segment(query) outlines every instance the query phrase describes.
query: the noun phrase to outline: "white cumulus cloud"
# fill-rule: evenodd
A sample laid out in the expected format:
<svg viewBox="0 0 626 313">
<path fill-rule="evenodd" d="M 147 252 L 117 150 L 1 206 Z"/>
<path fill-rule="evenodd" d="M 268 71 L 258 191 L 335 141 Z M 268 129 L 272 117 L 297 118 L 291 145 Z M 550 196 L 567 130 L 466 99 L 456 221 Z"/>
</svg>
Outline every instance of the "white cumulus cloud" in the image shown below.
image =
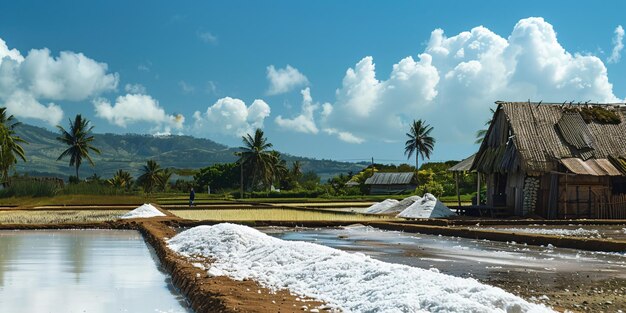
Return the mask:
<svg viewBox="0 0 626 313">
<path fill-rule="evenodd" d="M 141 122 L 145 122 L 164 127 L 168 130 L 171 128 L 182 129 L 185 120 L 184 116 L 179 114 L 175 115 L 168 115 L 155 99 L 148 95 L 140 94 L 128 94 L 123 96 L 119 96 L 113 105 L 106 99 L 100 98 L 93 101 L 94 108 L 97 116 L 105 119 L 112 123 L 121 127 L 126 127 L 130 124 Z"/>
<path fill-rule="evenodd" d="M 275 95 L 285 93 L 290 91 L 294 89 L 308 84 L 308 78 L 295 68 L 289 65 L 284 68 L 280 68 L 276 69 L 273 64 L 267 67 L 267 78 L 270 84 L 267 93 L 269 95 Z"/>
<path fill-rule="evenodd" d="M 301 113 L 297 116 L 293 118 L 284 118 L 280 115 L 276 117 L 275 122 L 279 127 L 290 130 L 303 133 L 317 134 L 319 131 L 317 126 L 316 126 L 314 114 L 320 108 L 319 104 L 313 102 L 310 92 L 310 88 L 308 87 L 301 91 L 302 97 L 303 97 L 302 104 Z"/>
<path fill-rule="evenodd" d="M 447 37 L 440 28 L 433 31 L 426 47 L 415 59 L 409 55 L 394 65 L 390 74 L 386 79 L 377 78 L 373 57 L 365 57 L 354 66 L 346 71 L 342 85 L 336 92 L 336 99 L 333 104 L 323 106 L 320 122 L 322 129 L 346 142 L 359 143 L 365 140 L 402 141 L 410 120 L 423 119 L 435 128 L 434 134 L 438 142 L 459 143 L 472 142 L 475 131 L 481 129 L 495 100 L 524 101 L 528 100 L 548 102 L 579 101 L 608 102 L 621 101 L 614 94 L 604 63 L 596 56 L 568 52 L 562 47 L 552 26 L 542 18 L 532 18 L 519 20 L 508 37 L 503 37 L 482 26 Z"/>
<path fill-rule="evenodd" d="M 608 63 L 618 63 L 621 57 L 621 51 L 622 51 L 624 47 L 623 40 L 624 34 L 624 30 L 622 26 L 618 25 L 614 31 L 615 35 L 613 39 L 613 47 L 612 52 L 608 59 L 607 58 Z"/>
<path fill-rule="evenodd" d="M 232 136 L 242 136 L 248 133 L 252 133 L 256 128 L 262 128 L 265 120 L 270 114 L 271 111 L 269 106 L 265 101 L 258 99 L 253 101 L 250 106 L 246 106 L 245 102 L 239 99 L 229 97 L 225 97 L 218 100 L 203 113 L 197 110 L 194 114 L 196 131 L 205 131 L 216 132 Z"/>
<path fill-rule="evenodd" d="M 146 94 L 146 87 L 140 84 L 126 84 L 124 89 L 127 93 L 138 94 Z"/>
<path fill-rule="evenodd" d="M 52 56 L 48 49 L 32 49 L 24 56 L 17 49 L 9 49 L 5 41 L 0 38 L 0 100 L 4 102 L 10 114 L 23 118 L 31 118 L 45 121 L 53 125 L 59 123 L 64 114 L 60 106 L 48 101 L 82 101 L 108 91 L 116 90 L 119 80 L 117 73 L 108 73 L 108 66 L 87 57 L 81 53 L 77 53 L 66 51 L 60 52 L 59 57 Z M 46 106 L 40 102 L 49 102 Z"/>
</svg>

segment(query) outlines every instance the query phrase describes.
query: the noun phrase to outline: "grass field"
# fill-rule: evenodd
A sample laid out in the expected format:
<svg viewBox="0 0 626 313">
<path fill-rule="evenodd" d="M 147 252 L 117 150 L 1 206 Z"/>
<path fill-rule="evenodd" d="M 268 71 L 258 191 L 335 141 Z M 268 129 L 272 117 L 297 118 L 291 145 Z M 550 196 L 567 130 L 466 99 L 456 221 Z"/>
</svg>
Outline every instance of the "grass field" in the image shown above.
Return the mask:
<svg viewBox="0 0 626 313">
<path fill-rule="evenodd" d="M 242 221 L 255 220 L 298 221 L 354 221 L 377 220 L 388 220 L 393 218 L 385 216 L 379 216 L 348 213 L 344 213 L 324 211 L 289 209 L 277 209 L 269 208 L 267 209 L 230 209 L 208 210 L 197 209 L 189 210 L 170 210 L 171 213 L 182 218 L 196 220 Z"/>
<path fill-rule="evenodd" d="M 11 210 L 9 211 L 0 211 L 0 224 L 37 224 L 60 223 L 102 222 L 103 221 L 117 220 L 119 216 L 128 212 L 128 210 L 101 210 L 97 211 L 79 210 L 62 210 L 46 211 L 36 210 L 38 211 Z"/>
</svg>

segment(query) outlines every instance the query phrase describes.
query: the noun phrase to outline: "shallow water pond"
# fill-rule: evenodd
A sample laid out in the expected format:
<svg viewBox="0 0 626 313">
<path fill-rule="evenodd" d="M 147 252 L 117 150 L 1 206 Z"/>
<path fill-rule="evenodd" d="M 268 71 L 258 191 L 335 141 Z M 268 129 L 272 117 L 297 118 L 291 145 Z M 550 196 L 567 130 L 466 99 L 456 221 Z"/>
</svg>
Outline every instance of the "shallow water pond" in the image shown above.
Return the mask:
<svg viewBox="0 0 626 313">
<path fill-rule="evenodd" d="M 18 231 L 0 231 L 0 307 L 2 312 L 181 312 L 191 312 L 187 307 L 182 296 L 174 290 L 167 275 L 158 269 L 158 262 L 139 233 L 135 231 L 118 230 L 20 230 Z"/>
<path fill-rule="evenodd" d="M 312 242 L 344 250 L 363 253 L 386 262 L 397 263 L 424 268 L 436 268 L 442 272 L 463 277 L 469 276 L 481 279 L 492 279 L 499 276 L 515 277 L 528 275 L 555 278 L 565 275 L 582 276 L 586 279 L 601 279 L 615 278 L 626 279 L 626 254 L 592 252 L 554 247 L 543 247 L 520 244 L 452 237 L 408 233 L 393 231 L 385 231 L 370 227 L 360 226 L 350 226 L 343 228 L 295 228 L 267 227 L 258 229 L 274 236 L 286 240 L 296 240 Z M 546 279 L 548 284 L 552 283 L 552 279 Z"/>
</svg>

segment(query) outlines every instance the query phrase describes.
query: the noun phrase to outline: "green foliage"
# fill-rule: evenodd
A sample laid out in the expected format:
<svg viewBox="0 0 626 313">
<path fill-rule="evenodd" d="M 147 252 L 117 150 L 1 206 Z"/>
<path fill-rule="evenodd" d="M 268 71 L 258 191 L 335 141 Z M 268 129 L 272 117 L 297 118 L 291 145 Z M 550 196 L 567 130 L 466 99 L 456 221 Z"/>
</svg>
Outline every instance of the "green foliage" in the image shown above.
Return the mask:
<svg viewBox="0 0 626 313">
<path fill-rule="evenodd" d="M 107 179 L 107 183 L 115 188 L 125 189 L 128 190 L 132 187 L 133 183 L 133 179 L 130 173 L 121 169 L 115 173 L 114 177 L 108 180 Z"/>
<path fill-rule="evenodd" d="M 200 169 L 198 173 L 194 177 L 195 185 L 201 190 L 207 190 L 207 186 L 210 186 L 213 191 L 218 192 L 221 190 L 230 189 L 234 189 L 239 187 L 240 173 L 240 166 L 236 163 L 220 163 Z"/>
<path fill-rule="evenodd" d="M 122 190 L 114 187 L 104 182 L 78 182 L 80 183 L 70 184 L 66 185 L 60 192 L 61 194 L 72 195 L 119 195 L 129 193 Z"/>
<path fill-rule="evenodd" d="M 415 152 L 415 161 L 416 163 L 415 168 L 419 168 L 418 161 L 418 156 L 421 156 L 422 160 L 429 159 L 434 148 L 435 140 L 430 134 L 434 128 L 427 124 L 422 120 L 419 120 L 414 120 L 409 131 L 406 135 L 408 139 L 405 143 L 405 154 L 409 159 Z"/>
<path fill-rule="evenodd" d="M 60 142 L 68 146 L 68 148 L 61 153 L 57 160 L 60 160 L 66 157 L 70 157 L 69 165 L 75 167 L 77 179 L 79 176 L 79 168 L 82 163 L 82 159 L 86 158 L 93 167 L 95 165 L 89 153 L 92 151 L 100 155 L 100 150 L 93 146 L 94 137 L 91 133 L 94 127 L 95 126 L 89 126 L 90 122 L 79 114 L 75 117 L 74 121 L 70 120 L 70 126 L 69 131 L 65 130 L 61 125 L 56 125 L 61 135 L 56 139 Z"/>
<path fill-rule="evenodd" d="M 583 119 L 587 123 L 595 122 L 602 124 L 620 124 L 621 120 L 620 116 L 616 111 L 601 107 L 597 106 L 590 107 L 579 107 L 581 108 L 574 107 L 565 109 L 565 112 L 576 112 L 580 113 Z"/>
<path fill-rule="evenodd" d="M 58 183 L 51 181 L 31 179 L 14 179 L 7 188 L 0 190 L 0 197 L 51 197 L 57 194 L 60 189 Z"/>
<path fill-rule="evenodd" d="M 17 135 L 15 129 L 20 123 L 16 121 L 13 115 L 7 115 L 6 108 L 0 108 L 0 164 L 1 182 L 5 185 L 9 178 L 9 170 L 17 163 L 18 159 L 26 162 L 25 152 L 21 144 L 29 143 Z"/>
<path fill-rule="evenodd" d="M 138 184 L 141 185 L 146 193 L 151 193 L 157 189 L 158 187 L 162 186 L 162 180 L 163 176 L 161 174 L 163 170 L 157 162 L 153 160 L 148 160 L 146 164 L 143 168 L 142 175 L 138 179 Z"/>
<path fill-rule="evenodd" d="M 436 197 L 439 197 L 443 195 L 444 191 L 444 190 L 443 186 L 439 183 L 435 181 L 429 181 L 429 182 L 419 185 L 416 189 L 416 194 L 422 196 L 426 193 L 428 193 L 432 194 Z"/>
<path fill-rule="evenodd" d="M 305 189 L 312 190 L 320 186 L 320 177 L 314 172 L 310 171 L 303 173 L 298 182 L 301 187 L 301 188 Z"/>
<path fill-rule="evenodd" d="M 240 151 L 235 154 L 239 157 L 238 163 L 243 164 L 244 170 L 244 175 L 246 178 L 246 183 L 249 188 L 254 190 L 261 186 L 267 190 L 277 175 L 276 168 L 278 161 L 275 154 L 271 153 L 269 149 L 273 146 L 264 135 L 263 131 L 257 128 L 253 136 L 249 134 L 242 136 L 242 140 L 243 146 L 239 147 Z"/>
</svg>

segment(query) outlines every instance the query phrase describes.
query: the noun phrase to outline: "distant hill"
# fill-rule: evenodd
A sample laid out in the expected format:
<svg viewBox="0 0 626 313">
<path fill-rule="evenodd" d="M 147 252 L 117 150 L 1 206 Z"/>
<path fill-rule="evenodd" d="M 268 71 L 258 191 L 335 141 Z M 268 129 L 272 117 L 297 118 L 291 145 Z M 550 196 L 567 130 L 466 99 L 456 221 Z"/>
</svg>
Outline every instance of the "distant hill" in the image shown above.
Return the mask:
<svg viewBox="0 0 626 313">
<path fill-rule="evenodd" d="M 81 177 L 91 176 L 95 173 L 104 178 L 110 177 L 119 169 L 130 171 L 136 178 L 141 168 L 149 158 L 157 160 L 162 167 L 170 167 L 183 169 L 204 167 L 217 163 L 232 162 L 236 160 L 234 153 L 237 149 L 228 147 L 208 139 L 197 138 L 189 136 L 173 136 L 157 137 L 149 135 L 127 134 L 95 134 L 95 140 L 94 145 L 102 151 L 101 155 L 92 155 L 96 166 L 92 168 L 86 160 L 80 168 Z M 68 166 L 68 160 L 57 161 L 58 156 L 65 148 L 56 140 L 57 134 L 46 129 L 22 123 L 17 129 L 17 134 L 30 143 L 24 145 L 27 157 L 27 163 L 19 162 L 16 167 L 18 173 L 28 173 L 35 176 L 54 176 L 66 178 L 73 173 L 73 169 Z M 301 161 L 304 171 L 312 171 L 320 175 L 323 180 L 338 174 L 351 171 L 355 173 L 364 168 L 364 164 L 312 159 L 288 155 L 283 156 L 290 163 L 296 160 Z"/>
</svg>

